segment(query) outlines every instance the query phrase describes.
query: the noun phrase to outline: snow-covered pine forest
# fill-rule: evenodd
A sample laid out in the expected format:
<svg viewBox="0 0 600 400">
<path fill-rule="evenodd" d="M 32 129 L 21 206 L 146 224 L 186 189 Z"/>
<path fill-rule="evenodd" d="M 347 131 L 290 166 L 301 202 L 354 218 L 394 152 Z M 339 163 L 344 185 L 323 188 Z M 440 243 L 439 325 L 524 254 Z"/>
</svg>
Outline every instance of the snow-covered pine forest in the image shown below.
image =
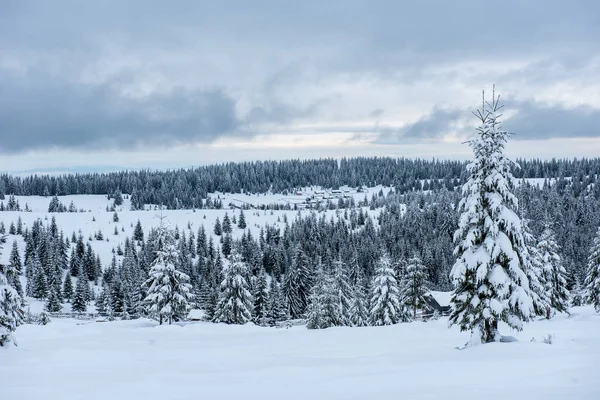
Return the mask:
<svg viewBox="0 0 600 400">
<path fill-rule="evenodd" d="M 509 134 L 501 130 L 498 101 L 494 96 L 478 113 L 480 125 L 471 145 L 475 156 L 471 163 L 383 158 L 234 163 L 183 170 L 49 176 L 0 176 L 0 233 L 3 239 L 0 267 L 0 345 L 13 351 L 0 354 L 0 387 L 8 388 L 9 398 L 36 398 L 42 390 L 60 390 L 48 381 L 58 379 L 72 386 L 72 376 L 44 376 L 41 368 L 31 370 L 41 386 L 31 389 L 13 382 L 21 357 L 33 362 L 20 348 L 55 359 L 65 351 L 73 364 L 100 364 L 98 377 L 76 380 L 77 393 L 63 398 L 77 398 L 90 388 L 81 382 L 112 382 L 116 377 L 105 366 L 114 359 L 142 373 L 149 373 L 138 352 L 158 352 L 158 359 L 168 360 L 179 374 L 165 378 L 178 389 L 154 392 L 135 377 L 133 387 L 146 398 L 168 393 L 189 394 L 195 368 L 240 366 L 233 374 L 257 391 L 255 367 L 275 376 L 277 390 L 290 390 L 280 382 L 300 384 L 314 366 L 337 384 L 323 383 L 326 398 L 345 398 L 354 390 L 364 393 L 390 393 L 391 384 L 371 388 L 352 384 L 336 392 L 335 386 L 349 383 L 343 365 L 362 377 L 375 373 L 380 384 L 403 372 L 410 394 L 429 383 L 425 373 L 454 395 L 460 392 L 461 372 L 432 365 L 436 362 L 474 362 L 467 370 L 484 381 L 486 390 L 496 386 L 475 367 L 505 373 L 523 351 L 528 360 L 509 376 L 530 376 L 515 387 L 517 393 L 545 382 L 541 392 L 560 398 L 571 392 L 580 398 L 600 393 L 600 386 L 582 369 L 597 367 L 600 345 L 598 341 L 600 290 L 600 159 L 510 161 L 503 152 Z M 457 353 L 454 346 L 517 340 L 491 348 L 482 359 L 475 352 Z M 218 397 L 218 386 L 230 383 L 221 375 L 213 382 L 202 380 L 213 397 Z M 96 396 L 123 395 L 103 387 Z M 367 357 L 374 366 L 357 363 L 353 357 Z M 90 353 L 105 348 L 115 359 Z M 557 364 L 572 368 L 561 379 Z M 115 355 L 132 351 L 134 361 Z M 306 389 L 300 389 L 290 397 L 303 397 Z M 297 368 L 302 371 L 296 380 L 289 378 Z M 327 327 L 327 334 L 307 334 Z M 485 361 L 486 357 L 502 360 L 497 364 Z M 117 368 L 125 376 L 134 372 Z M 226 388 L 228 396 L 239 389 Z"/>
</svg>

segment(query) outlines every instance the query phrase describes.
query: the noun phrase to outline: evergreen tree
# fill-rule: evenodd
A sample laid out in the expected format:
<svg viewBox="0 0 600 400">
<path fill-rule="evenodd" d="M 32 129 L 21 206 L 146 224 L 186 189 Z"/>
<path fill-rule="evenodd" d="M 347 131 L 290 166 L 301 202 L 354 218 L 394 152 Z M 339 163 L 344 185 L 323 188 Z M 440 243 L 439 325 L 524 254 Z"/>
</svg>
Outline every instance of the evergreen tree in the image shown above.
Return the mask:
<svg viewBox="0 0 600 400">
<path fill-rule="evenodd" d="M 19 294 L 8 282 L 6 274 L 6 267 L 0 263 L 0 347 L 7 346 L 11 342 L 16 345 L 16 341 L 13 335 L 17 327 L 24 322 L 24 314 L 22 310 L 23 300 Z M 0 237 L 0 250 L 3 241 Z"/>
<path fill-rule="evenodd" d="M 371 325 L 389 325 L 408 321 L 409 317 L 407 312 L 403 308 L 400 301 L 400 291 L 389 256 L 385 255 L 379 260 L 371 286 L 370 317 L 370 321 Z"/>
<path fill-rule="evenodd" d="M 463 196 L 458 207 L 460 213 L 459 226 L 454 236 L 456 245 L 455 254 L 457 258 L 451 272 L 452 279 L 455 287 L 451 300 L 452 309 L 450 324 L 459 326 L 462 331 L 471 331 L 471 343 L 499 341 L 498 322 L 503 321 L 515 330 L 521 330 L 524 322 L 529 320 L 534 312 L 529 292 L 529 283 L 523 268 L 528 256 L 517 211 L 517 198 L 511 193 L 516 184 L 511 169 L 513 163 L 504 156 L 504 147 L 509 134 L 501 129 L 499 119 L 501 107 L 498 97 L 493 94 L 491 102 L 483 102 L 482 108 L 475 113 L 481 123 L 477 130 L 478 137 L 470 142 L 475 158 L 467 167 L 468 179 L 462 190 Z"/>
<path fill-rule="evenodd" d="M 257 325 L 264 326 L 268 326 L 268 316 L 269 294 L 267 280 L 267 276 L 264 268 L 261 268 L 258 275 L 253 292 L 254 308 L 254 321 Z"/>
<path fill-rule="evenodd" d="M 87 304 L 88 292 L 89 289 L 87 280 L 85 276 L 81 274 L 77 281 L 75 292 L 73 296 L 72 303 L 72 311 L 80 313 L 86 312 L 87 308 Z"/>
<path fill-rule="evenodd" d="M 416 319 L 417 311 L 419 309 L 423 309 L 427 306 L 426 295 L 428 291 L 427 284 L 427 275 L 426 268 L 419 257 L 416 255 L 409 259 L 406 269 L 406 273 L 403 277 L 401 285 L 401 295 L 403 306 L 408 309 L 412 309 L 412 320 Z"/>
<path fill-rule="evenodd" d="M 597 312 L 600 312 L 600 228 L 599 226 L 588 258 L 587 273 L 585 281 L 585 299 L 588 303 L 592 304 Z"/>
<path fill-rule="evenodd" d="M 232 254 L 229 264 L 225 270 L 225 276 L 220 287 L 220 295 L 213 319 L 214 322 L 223 322 L 229 324 L 245 324 L 251 320 L 253 304 L 248 282 L 247 277 L 248 273 L 246 264 L 241 261 L 241 257 L 237 254 Z"/>
<path fill-rule="evenodd" d="M 47 300 L 45 304 L 45 310 L 48 312 L 60 312 L 62 308 L 59 297 L 56 292 L 54 288 L 49 289 L 49 294 Z"/>
<path fill-rule="evenodd" d="M 306 310 L 310 289 L 312 285 L 309 261 L 301 247 L 297 244 L 294 254 L 293 262 L 285 276 L 283 287 L 284 292 L 289 309 L 290 317 L 294 319 L 301 318 Z"/>
<path fill-rule="evenodd" d="M 167 321 L 170 325 L 173 320 L 180 320 L 185 319 L 190 308 L 189 302 L 193 299 L 192 288 L 189 282 L 189 276 L 175 268 L 179 255 L 172 232 L 162 225 L 162 220 L 154 243 L 156 257 L 149 271 L 149 277 L 143 286 L 148 289 L 144 301 L 147 313 L 158 320 L 160 324 Z"/>
<path fill-rule="evenodd" d="M 143 242 L 144 240 L 144 234 L 140 220 L 138 218 L 138 220 L 135 226 L 133 234 L 133 239 L 138 242 Z"/>
<path fill-rule="evenodd" d="M 369 304 L 367 294 L 367 281 L 366 283 L 361 269 L 358 269 L 355 278 L 355 285 L 353 291 L 353 297 L 350 306 L 350 321 L 353 327 L 369 326 Z"/>
<path fill-rule="evenodd" d="M 546 292 L 548 293 L 550 306 L 547 310 L 546 314 L 546 318 L 550 318 L 553 312 L 568 312 L 569 298 L 570 295 L 567 289 L 567 275 L 560 256 L 558 254 L 558 246 L 557 246 L 554 233 L 551 228 L 547 225 L 541 236 L 537 247 L 540 254 L 540 258 L 543 266 L 544 280 Z"/>
<path fill-rule="evenodd" d="M 220 221 L 218 217 L 217 218 L 214 227 L 214 234 L 218 236 L 221 236 L 222 234 L 222 229 Z"/>
<path fill-rule="evenodd" d="M 223 236 L 222 237 L 222 247 L 221 249 L 224 257 L 229 257 L 232 251 L 233 240 L 231 234 L 228 233 Z"/>
<path fill-rule="evenodd" d="M 40 314 L 38 318 L 38 324 L 41 325 L 46 325 L 51 322 L 51 320 L 48 314 L 44 309 Z"/>
<path fill-rule="evenodd" d="M 20 278 L 22 274 L 22 265 L 20 256 L 18 250 L 18 246 L 16 241 L 13 241 L 12 248 L 6 272 L 6 277 L 8 281 L 8 284 L 12 286 L 17 292 L 22 299 L 23 297 L 23 290 Z"/>
<path fill-rule="evenodd" d="M 544 273 L 544 262 L 535 242 L 535 239 L 529 228 L 529 221 L 522 217 L 523 234 L 527 250 L 529 255 L 524 264 L 524 270 L 529 283 L 530 295 L 534 314 L 540 316 L 545 316 L 550 302 L 546 287 L 546 276 Z"/>
<path fill-rule="evenodd" d="M 270 284 L 269 296 L 268 315 L 269 326 L 276 326 L 277 323 L 286 320 L 286 311 L 285 298 L 282 293 L 279 286 L 277 280 L 273 278 Z"/>
<path fill-rule="evenodd" d="M 247 225 L 245 220 L 245 216 L 243 211 L 241 208 L 240 213 L 238 220 L 238 228 L 242 229 L 246 229 Z"/>
<path fill-rule="evenodd" d="M 227 213 L 225 213 L 222 224 L 222 232 L 226 234 L 232 233 L 232 231 L 231 222 Z"/>
<path fill-rule="evenodd" d="M 333 272 L 332 281 L 330 286 L 334 296 L 338 304 L 337 308 L 339 313 L 338 318 L 338 325 L 351 325 L 350 318 L 350 304 L 353 297 L 353 293 L 349 280 L 347 265 L 340 259 L 339 259 L 333 263 Z"/>
<path fill-rule="evenodd" d="M 335 271 L 333 274 L 325 272 L 320 264 L 316 274 L 316 281 L 311 290 L 309 298 L 309 303 L 307 311 L 307 329 L 324 329 L 335 326 L 339 326 L 344 324 L 344 318 L 338 292 L 335 287 L 334 278 Z"/>
<path fill-rule="evenodd" d="M 63 298 L 66 301 L 70 302 L 73 297 L 73 286 L 71 276 L 69 272 L 68 271 L 65 277 L 62 290 Z"/>
<path fill-rule="evenodd" d="M 32 293 L 32 297 L 39 299 L 43 299 L 47 297 L 48 293 L 48 286 L 45 272 L 40 261 L 37 256 L 33 261 L 33 274 Z"/>
</svg>

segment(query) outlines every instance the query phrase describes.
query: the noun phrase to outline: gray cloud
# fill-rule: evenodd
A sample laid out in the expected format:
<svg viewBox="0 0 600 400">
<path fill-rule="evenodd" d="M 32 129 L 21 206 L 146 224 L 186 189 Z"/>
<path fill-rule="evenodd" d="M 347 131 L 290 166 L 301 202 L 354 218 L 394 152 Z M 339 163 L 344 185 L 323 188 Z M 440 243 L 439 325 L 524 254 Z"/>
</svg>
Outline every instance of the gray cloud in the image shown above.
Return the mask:
<svg viewBox="0 0 600 400">
<path fill-rule="evenodd" d="M 600 137 L 600 110 L 585 106 L 569 108 L 532 101 L 511 102 L 509 110 L 517 113 L 508 118 L 504 118 L 503 129 L 515 134 L 514 139 L 519 140 L 565 138 Z M 450 132 L 460 132 L 466 128 L 457 129 L 457 123 L 464 123 L 475 128 L 477 121 L 467 110 L 434 108 L 432 112 L 417 121 L 398 128 L 388 127 L 377 127 L 374 131 L 379 133 L 379 138 L 374 142 L 382 144 L 398 143 L 399 141 L 421 139 L 438 139 Z M 467 136 L 474 134 L 474 129 L 462 132 Z"/>
<path fill-rule="evenodd" d="M 0 74 L 0 86 L 2 90 L 0 97 L 0 130 L 2 134 L 0 151 L 9 152 L 36 148 L 59 147 L 95 147 L 108 148 L 112 147 L 127 148 L 193 142 L 209 142 L 222 135 L 234 132 L 240 126 L 235 114 L 235 101 L 220 90 L 189 90 L 181 88 L 166 94 L 157 94 L 138 99 L 129 98 L 118 93 L 118 86 L 109 82 L 98 85 L 75 84 L 47 76 L 29 74 L 21 78 L 3 79 Z"/>
<path fill-rule="evenodd" d="M 569 109 L 558 106 L 544 104 L 536 102 L 520 102 L 514 106 L 518 113 L 510 118 L 503 124 L 504 129 L 515 133 L 515 139 L 544 139 L 564 137 L 596 137 L 600 136 L 600 110 L 585 106 L 581 106 Z"/>
<path fill-rule="evenodd" d="M 397 128 L 391 127 L 376 127 L 374 131 L 379 133 L 379 138 L 374 142 L 382 144 L 396 143 L 402 140 L 431 139 L 440 138 L 445 134 L 453 130 L 453 125 L 465 117 L 465 111 L 456 109 L 447 109 L 436 107 L 432 112 L 416 121 Z"/>
<path fill-rule="evenodd" d="M 374 1 L 345 0 L 288 2 L 260 0 L 196 1 L 161 2 L 142 0 L 120 1 L 24 0 L 1 2 L 0 25 L 0 151 L 11 152 L 34 148 L 64 147 L 131 148 L 142 145 L 170 145 L 176 143 L 209 142 L 223 136 L 252 135 L 268 124 L 290 125 L 296 120 L 324 113 L 348 132 L 367 133 L 349 123 L 354 115 L 345 115 L 339 103 L 357 113 L 350 103 L 344 103 L 344 89 L 361 79 L 387 83 L 430 82 L 428 67 L 440 67 L 453 62 L 518 60 L 530 57 L 541 60 L 518 71 L 498 72 L 496 83 L 513 82 L 542 85 L 553 80 L 565 80 L 589 66 L 590 59 L 600 51 L 600 2 L 594 0 L 529 2 L 520 0 L 506 0 L 500 4 L 478 0 Z M 567 109 L 524 101 L 510 105 L 520 112 L 505 123 L 520 139 L 568 136 L 597 136 L 598 111 L 590 108 Z M 438 106 L 426 117 L 404 127 L 376 126 L 380 143 L 436 139 L 470 117 L 469 111 Z M 122 96 L 123 89 L 139 74 L 142 83 L 155 77 L 166 86 L 160 93 L 138 98 Z M 468 86 L 477 91 L 488 70 L 463 73 L 452 70 L 440 82 Z M 393 112 L 403 105 L 375 104 L 364 107 L 364 117 L 374 119 L 394 118 Z M 91 71 L 99 75 L 97 85 L 76 82 Z M 247 113 L 237 117 L 239 98 L 246 99 Z M 435 101 L 435 86 L 428 95 Z M 313 125 L 333 121 L 312 120 Z M 332 87 L 317 91 L 333 80 Z M 132 68 L 126 77 L 123 68 Z"/>
</svg>

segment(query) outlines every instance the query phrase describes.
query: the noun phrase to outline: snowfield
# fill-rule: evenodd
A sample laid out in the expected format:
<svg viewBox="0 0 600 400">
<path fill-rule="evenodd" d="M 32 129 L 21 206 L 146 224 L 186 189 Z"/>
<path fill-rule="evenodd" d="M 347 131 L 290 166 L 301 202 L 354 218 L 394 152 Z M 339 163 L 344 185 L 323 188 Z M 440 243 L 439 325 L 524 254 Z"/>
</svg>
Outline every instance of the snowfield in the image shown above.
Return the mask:
<svg viewBox="0 0 600 400">
<path fill-rule="evenodd" d="M 524 331 L 517 334 L 518 342 L 485 344 L 460 351 L 454 348 L 467 342 L 468 334 L 447 328 L 447 319 L 379 327 L 308 330 L 304 327 L 282 329 L 203 323 L 163 326 L 149 320 L 98 322 L 56 319 L 46 326 L 27 325 L 17 328 L 18 346 L 0 351 L 0 396 L 1 400 L 158 399 L 329 399 L 596 399 L 600 398 L 600 316 L 590 307 L 575 307 L 571 316 L 560 315 L 549 321 L 541 320 L 527 325 Z M 552 346 L 542 341 L 550 334 L 554 336 Z"/>
</svg>

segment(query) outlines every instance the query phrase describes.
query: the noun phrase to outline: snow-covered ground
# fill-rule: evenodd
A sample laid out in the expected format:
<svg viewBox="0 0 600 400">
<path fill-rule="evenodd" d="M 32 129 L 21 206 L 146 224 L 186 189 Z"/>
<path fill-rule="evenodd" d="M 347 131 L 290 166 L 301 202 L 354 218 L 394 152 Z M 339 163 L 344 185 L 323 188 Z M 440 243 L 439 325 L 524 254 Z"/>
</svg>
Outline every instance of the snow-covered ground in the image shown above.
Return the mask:
<svg viewBox="0 0 600 400">
<path fill-rule="evenodd" d="M 301 327 L 282 329 L 202 323 L 162 326 L 148 320 L 105 322 L 94 322 L 56 319 L 46 326 L 26 325 L 17 330 L 19 346 L 0 351 L 0 398 L 4 400 L 137 399 L 149 400 L 208 399 L 500 399 L 600 399 L 600 380 L 597 375 L 600 364 L 600 316 L 588 307 L 576 307 L 570 317 L 563 315 L 529 324 L 518 336 L 519 342 L 487 344 L 460 351 L 454 348 L 466 342 L 468 335 L 446 327 L 447 319 L 382 327 L 311 330 Z M 551 346 L 541 341 L 548 333 L 554 336 Z"/>
</svg>

